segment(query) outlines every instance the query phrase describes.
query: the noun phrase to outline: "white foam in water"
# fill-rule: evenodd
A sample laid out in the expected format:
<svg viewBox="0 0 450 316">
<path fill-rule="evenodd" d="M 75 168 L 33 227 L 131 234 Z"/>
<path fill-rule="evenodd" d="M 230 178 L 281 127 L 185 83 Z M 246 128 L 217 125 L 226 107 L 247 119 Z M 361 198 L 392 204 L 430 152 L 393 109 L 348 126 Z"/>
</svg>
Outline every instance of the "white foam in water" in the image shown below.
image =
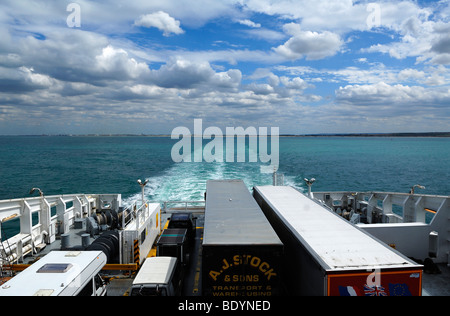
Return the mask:
<svg viewBox="0 0 450 316">
<path fill-rule="evenodd" d="M 273 183 L 273 176 L 269 173 L 261 173 L 261 162 L 216 162 L 208 163 L 204 161 L 202 162 L 184 162 L 176 163 L 161 175 L 152 177 L 151 175 L 146 179 L 150 181 L 145 188 L 145 196 L 148 200 L 156 202 L 171 201 L 203 201 L 206 188 L 206 181 L 212 179 L 242 179 L 251 192 L 253 186 L 262 185 L 269 185 Z M 284 184 L 292 186 L 299 190 L 304 191 L 302 187 L 298 186 L 295 181 L 294 177 L 284 175 Z M 133 201 L 141 199 L 141 192 L 137 193 L 123 201 L 124 205 L 129 206 Z M 283 173 L 279 170 L 278 173 Z"/>
<path fill-rule="evenodd" d="M 232 163 L 220 162 L 208 163 L 204 162 L 200 163 L 189 163 L 184 162 L 174 164 L 173 167 L 166 171 L 161 176 L 148 177 L 149 182 L 145 188 L 145 197 L 151 201 L 159 202 L 168 201 L 200 201 L 204 200 L 204 194 L 206 190 L 206 181 L 212 179 L 242 179 L 250 190 L 257 185 L 270 185 L 273 181 L 272 174 L 266 174 L 260 173 L 260 164 L 247 162 L 241 163 Z M 295 184 L 294 177 L 284 176 L 284 184 L 293 186 L 302 191 L 304 189 Z M 123 201 L 124 205 L 130 205 L 133 201 L 141 199 L 141 192 L 137 193 Z"/>
</svg>

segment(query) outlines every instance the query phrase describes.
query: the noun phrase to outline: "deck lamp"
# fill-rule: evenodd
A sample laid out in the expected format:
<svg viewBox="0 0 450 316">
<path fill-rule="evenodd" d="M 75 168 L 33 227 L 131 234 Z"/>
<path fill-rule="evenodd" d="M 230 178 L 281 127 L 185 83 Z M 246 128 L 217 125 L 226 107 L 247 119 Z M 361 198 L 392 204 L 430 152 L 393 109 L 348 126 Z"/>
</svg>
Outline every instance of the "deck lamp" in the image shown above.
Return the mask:
<svg viewBox="0 0 450 316">
<path fill-rule="evenodd" d="M 312 185 L 316 180 L 315 178 L 311 178 L 311 179 L 304 178 L 304 180 L 308 187 L 308 195 L 310 198 L 314 198 L 313 197 L 311 189 Z"/>
<path fill-rule="evenodd" d="M 414 194 L 414 191 L 416 187 L 420 189 L 426 189 L 425 186 L 424 186 L 417 184 L 413 186 L 410 191 L 410 194 Z"/>
<path fill-rule="evenodd" d="M 38 191 L 40 196 L 43 197 L 44 195 L 41 189 L 37 188 L 32 188 L 29 193 L 30 195 L 34 193 L 36 191 Z"/>
<path fill-rule="evenodd" d="M 142 191 L 142 204 L 145 204 L 145 195 L 144 190 L 146 185 L 149 181 L 148 179 L 143 182 L 142 183 L 141 179 L 136 180 L 141 187 Z"/>
</svg>

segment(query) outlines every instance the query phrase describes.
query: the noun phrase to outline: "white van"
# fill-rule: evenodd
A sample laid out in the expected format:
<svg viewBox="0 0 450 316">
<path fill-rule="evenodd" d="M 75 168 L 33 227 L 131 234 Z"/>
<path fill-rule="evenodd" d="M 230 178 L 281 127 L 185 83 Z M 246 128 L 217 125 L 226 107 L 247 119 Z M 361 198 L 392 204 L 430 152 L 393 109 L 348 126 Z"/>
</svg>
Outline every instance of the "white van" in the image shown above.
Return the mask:
<svg viewBox="0 0 450 316">
<path fill-rule="evenodd" d="M 0 296 L 102 296 L 106 295 L 106 284 L 98 274 L 107 262 L 105 254 L 101 251 L 52 251 L 0 287 Z"/>
<path fill-rule="evenodd" d="M 152 257 L 146 259 L 133 282 L 130 293 L 130 296 L 180 296 L 181 294 L 183 282 L 183 270 L 176 257 Z"/>
</svg>

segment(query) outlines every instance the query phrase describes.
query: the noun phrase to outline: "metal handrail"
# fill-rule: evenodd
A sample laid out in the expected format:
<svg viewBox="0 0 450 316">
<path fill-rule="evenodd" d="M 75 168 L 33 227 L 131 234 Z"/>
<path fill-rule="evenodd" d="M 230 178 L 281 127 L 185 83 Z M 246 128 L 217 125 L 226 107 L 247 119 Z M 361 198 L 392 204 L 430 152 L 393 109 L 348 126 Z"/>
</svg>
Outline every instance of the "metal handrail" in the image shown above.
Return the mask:
<svg viewBox="0 0 450 316">
<path fill-rule="evenodd" d="M 163 213 L 167 213 L 171 211 L 171 210 L 175 210 L 179 211 L 182 210 L 186 211 L 193 210 L 204 210 L 206 204 L 204 200 L 200 201 L 164 201 L 159 203 L 162 205 L 162 211 Z M 176 206 L 168 208 L 168 204 L 182 205 L 180 206 L 182 207 L 176 207 Z M 201 204 L 199 205 L 193 205 L 195 204 Z"/>
<path fill-rule="evenodd" d="M 148 207 L 149 202 L 147 201 L 140 206 L 138 208 L 138 201 L 134 201 L 131 205 L 124 209 L 122 219 L 122 227 L 126 227 L 131 221 L 138 218 L 140 213 L 145 212 L 147 205 Z M 128 218 L 128 221 L 125 220 Z M 145 213 L 144 216 L 145 218 Z"/>
</svg>

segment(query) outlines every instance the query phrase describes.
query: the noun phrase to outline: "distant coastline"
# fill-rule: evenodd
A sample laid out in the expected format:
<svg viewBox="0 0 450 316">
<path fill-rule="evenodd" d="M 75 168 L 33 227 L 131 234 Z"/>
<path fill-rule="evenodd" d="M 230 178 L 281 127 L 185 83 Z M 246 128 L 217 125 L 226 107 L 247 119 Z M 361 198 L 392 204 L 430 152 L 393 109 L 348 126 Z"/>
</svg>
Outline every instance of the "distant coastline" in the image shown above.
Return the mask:
<svg viewBox="0 0 450 316">
<path fill-rule="evenodd" d="M 450 137 L 450 132 L 424 132 L 422 133 L 347 133 L 325 134 L 318 134 L 296 135 L 279 135 L 286 137 Z"/>
<path fill-rule="evenodd" d="M 282 137 L 450 137 L 450 132 L 420 132 L 416 133 L 333 133 L 311 134 L 282 134 L 278 136 Z M 171 137 L 171 134 L 42 134 L 40 135 L 0 135 L 4 137 L 13 136 L 43 137 Z"/>
</svg>

